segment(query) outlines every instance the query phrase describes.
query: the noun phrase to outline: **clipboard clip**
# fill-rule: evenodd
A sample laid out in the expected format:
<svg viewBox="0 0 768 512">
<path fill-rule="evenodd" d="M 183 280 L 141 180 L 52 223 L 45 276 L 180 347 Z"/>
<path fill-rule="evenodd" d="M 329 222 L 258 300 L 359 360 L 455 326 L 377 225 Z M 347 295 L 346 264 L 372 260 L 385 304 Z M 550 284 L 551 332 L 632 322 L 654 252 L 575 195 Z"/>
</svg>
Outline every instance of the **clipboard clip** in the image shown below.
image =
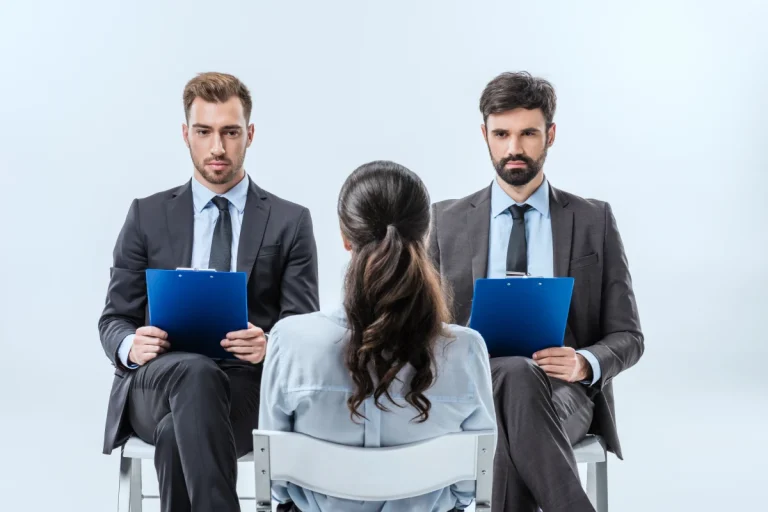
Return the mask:
<svg viewBox="0 0 768 512">
<path fill-rule="evenodd" d="M 181 267 L 177 267 L 176 270 L 179 271 L 181 270 L 186 271 L 193 271 L 212 272 L 216 272 L 216 269 L 203 269 L 197 268 Z"/>
<path fill-rule="evenodd" d="M 506 277 L 530 277 L 530 274 L 526 272 L 512 271 L 506 271 Z"/>
</svg>

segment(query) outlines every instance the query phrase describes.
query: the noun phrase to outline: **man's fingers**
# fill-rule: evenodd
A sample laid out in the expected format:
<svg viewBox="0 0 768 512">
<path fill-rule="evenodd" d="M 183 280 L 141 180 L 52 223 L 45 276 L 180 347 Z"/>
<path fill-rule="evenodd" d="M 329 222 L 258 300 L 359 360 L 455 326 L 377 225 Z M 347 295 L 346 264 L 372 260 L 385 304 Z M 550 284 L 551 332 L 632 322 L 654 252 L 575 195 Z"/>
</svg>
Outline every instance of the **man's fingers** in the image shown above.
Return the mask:
<svg viewBox="0 0 768 512">
<path fill-rule="evenodd" d="M 253 356 L 259 356 L 263 355 L 265 351 L 263 347 L 255 347 L 251 346 L 245 347 L 236 346 L 226 348 L 227 351 L 231 353 L 236 355 Z"/>
<path fill-rule="evenodd" d="M 231 332 L 226 335 L 227 339 L 233 340 L 234 339 L 245 339 L 258 337 L 264 335 L 264 331 L 260 328 L 256 327 L 249 323 L 249 328 L 247 329 L 236 331 Z"/>
<path fill-rule="evenodd" d="M 156 327 L 152 326 L 144 326 L 139 328 L 136 332 L 137 335 L 140 335 L 150 337 L 163 339 L 167 339 L 168 336 L 166 332 Z"/>
<path fill-rule="evenodd" d="M 533 354 L 533 359 L 537 361 L 544 358 L 551 357 L 561 356 L 563 354 L 559 352 L 560 347 L 555 347 L 551 348 L 547 348 L 537 352 Z"/>
<path fill-rule="evenodd" d="M 170 349 L 170 344 L 167 340 L 155 338 L 156 342 L 157 341 L 156 345 L 166 350 Z"/>
<path fill-rule="evenodd" d="M 254 363 L 255 359 L 253 355 L 241 355 L 235 354 L 236 358 L 250 363 Z"/>
<path fill-rule="evenodd" d="M 166 350 L 170 348 L 170 343 L 163 339 L 141 335 L 134 338 L 134 343 L 138 345 L 145 346 L 160 346 L 166 349 Z"/>
<path fill-rule="evenodd" d="M 549 366 L 572 366 L 572 360 L 566 357 L 545 357 L 542 359 L 538 359 L 534 362 L 540 366 L 548 365 Z"/>
<path fill-rule="evenodd" d="M 146 354 L 158 354 L 163 353 L 167 350 L 161 346 L 157 345 L 145 345 L 139 350 L 142 352 Z"/>
<path fill-rule="evenodd" d="M 258 350 L 252 346 L 233 346 L 231 347 L 226 347 L 227 351 L 234 354 L 241 354 L 245 355 L 254 353 Z"/>
<path fill-rule="evenodd" d="M 225 348 L 234 347 L 255 347 L 260 348 L 264 347 L 267 339 L 262 336 L 256 338 L 238 339 L 226 339 L 221 341 L 221 346 Z"/>
<path fill-rule="evenodd" d="M 533 354 L 533 359 L 537 361 L 544 358 L 549 357 L 567 357 L 572 355 L 575 351 L 570 347 L 551 347 L 537 352 Z"/>
<path fill-rule="evenodd" d="M 569 377 L 571 372 L 563 367 L 559 366 L 545 365 L 540 366 L 547 374 L 547 375 L 554 376 L 559 378 L 566 379 Z"/>
<path fill-rule="evenodd" d="M 235 354 L 235 357 L 243 361 L 248 362 L 252 364 L 257 364 L 264 360 L 264 353 L 260 354 L 256 354 L 244 355 L 246 356 Z"/>
</svg>

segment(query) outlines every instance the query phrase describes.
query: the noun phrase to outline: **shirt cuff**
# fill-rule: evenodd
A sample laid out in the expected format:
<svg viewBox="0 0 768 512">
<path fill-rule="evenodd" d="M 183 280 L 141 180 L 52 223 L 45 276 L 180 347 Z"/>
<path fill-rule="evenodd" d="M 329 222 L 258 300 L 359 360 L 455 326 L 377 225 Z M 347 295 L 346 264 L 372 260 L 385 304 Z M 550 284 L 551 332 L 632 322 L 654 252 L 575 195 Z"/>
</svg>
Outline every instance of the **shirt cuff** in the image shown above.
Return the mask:
<svg viewBox="0 0 768 512">
<path fill-rule="evenodd" d="M 134 369 L 138 368 L 138 365 L 133 363 L 129 363 L 128 357 L 132 346 L 135 335 L 131 334 L 125 337 L 122 341 L 118 349 L 118 357 L 123 366 L 129 369 Z"/>
<path fill-rule="evenodd" d="M 587 381 L 582 381 L 582 383 L 592 386 L 600 380 L 601 374 L 601 370 L 599 362 L 596 357 L 592 353 L 587 350 L 577 350 L 576 353 L 581 355 L 587 360 L 590 365 L 592 370 L 593 378 L 591 382 Z"/>
</svg>

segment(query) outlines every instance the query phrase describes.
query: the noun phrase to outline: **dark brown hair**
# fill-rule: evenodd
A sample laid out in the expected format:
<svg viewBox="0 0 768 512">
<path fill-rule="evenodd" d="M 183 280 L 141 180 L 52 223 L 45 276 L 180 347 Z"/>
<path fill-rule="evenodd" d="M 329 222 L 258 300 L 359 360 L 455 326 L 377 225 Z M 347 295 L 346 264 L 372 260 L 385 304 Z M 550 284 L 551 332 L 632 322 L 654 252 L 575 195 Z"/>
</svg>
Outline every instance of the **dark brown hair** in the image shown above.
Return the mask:
<svg viewBox="0 0 768 512">
<path fill-rule="evenodd" d="M 425 245 L 430 223 L 430 199 L 425 186 L 418 176 L 404 167 L 393 162 L 377 161 L 362 166 L 353 172 L 343 185 L 338 202 L 338 211 L 343 235 L 352 247 L 352 257 L 346 274 L 344 305 L 351 333 L 346 353 L 346 364 L 356 388 L 347 403 L 353 420 L 366 417 L 357 410 L 366 398 L 372 395 L 378 408 L 384 411 L 388 410 L 381 400 L 382 395 L 398 407 L 404 406 L 394 402 L 389 389 L 400 371 L 409 363 L 414 369 L 409 383 L 404 383 L 405 400 L 418 411 L 418 422 L 428 420 L 431 403 L 424 393 L 434 382 L 434 350 L 437 337 L 443 333 L 443 323 L 450 321 L 449 308 L 441 290 L 439 276 L 427 254 Z"/>
<path fill-rule="evenodd" d="M 541 109 L 547 124 L 547 129 L 552 125 L 556 107 L 556 94 L 552 84 L 545 79 L 534 77 L 529 72 L 505 72 L 496 77 L 488 83 L 481 96 L 479 106 L 485 124 L 489 115 L 496 114 L 518 108 L 522 108 L 530 110 Z"/>
<path fill-rule="evenodd" d="M 186 120 L 188 120 L 191 106 L 196 97 L 201 97 L 205 102 L 219 103 L 228 101 L 231 97 L 236 96 L 241 100 L 243 106 L 245 121 L 249 122 L 252 109 L 252 101 L 250 93 L 246 86 L 238 79 L 232 75 L 228 74 L 212 72 L 208 72 L 199 74 L 187 83 L 184 90 L 183 99 Z"/>
</svg>

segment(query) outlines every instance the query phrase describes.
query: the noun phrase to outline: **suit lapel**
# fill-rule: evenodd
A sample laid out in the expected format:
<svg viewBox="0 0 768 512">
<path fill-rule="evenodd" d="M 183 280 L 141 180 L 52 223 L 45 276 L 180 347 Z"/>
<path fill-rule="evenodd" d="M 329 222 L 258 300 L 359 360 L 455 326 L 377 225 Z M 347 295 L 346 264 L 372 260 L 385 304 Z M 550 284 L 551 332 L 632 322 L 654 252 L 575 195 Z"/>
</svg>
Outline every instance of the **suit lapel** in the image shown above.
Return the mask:
<svg viewBox="0 0 768 512">
<path fill-rule="evenodd" d="M 251 179 L 244 212 L 240 236 L 238 245 L 237 264 L 237 271 L 246 273 L 248 281 L 262 243 L 270 212 L 270 207 L 267 201 L 267 196 Z"/>
<path fill-rule="evenodd" d="M 194 218 L 193 201 L 190 181 L 178 189 L 173 198 L 167 203 L 166 212 L 167 229 L 176 267 L 188 267 L 191 265 L 193 237 Z"/>
<path fill-rule="evenodd" d="M 564 194 L 550 185 L 550 207 L 552 230 L 553 245 L 554 273 L 555 277 L 567 277 L 569 274 L 569 268 L 571 256 L 573 225 L 573 212 L 566 208 L 568 201 Z"/>
<path fill-rule="evenodd" d="M 470 246 L 472 253 L 472 282 L 474 287 L 475 280 L 487 277 L 490 222 L 490 200 L 491 188 L 489 187 L 479 192 L 471 202 L 471 207 L 467 212 L 467 226 Z"/>
</svg>

